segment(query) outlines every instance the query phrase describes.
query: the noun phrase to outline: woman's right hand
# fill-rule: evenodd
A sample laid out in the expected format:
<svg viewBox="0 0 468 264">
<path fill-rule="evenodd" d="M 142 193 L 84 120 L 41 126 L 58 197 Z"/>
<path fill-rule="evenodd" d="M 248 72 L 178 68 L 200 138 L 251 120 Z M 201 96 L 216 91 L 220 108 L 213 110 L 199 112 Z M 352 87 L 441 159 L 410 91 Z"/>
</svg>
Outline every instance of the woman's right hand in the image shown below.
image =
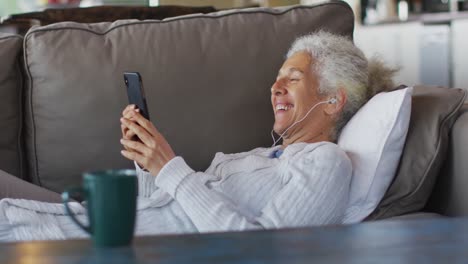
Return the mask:
<svg viewBox="0 0 468 264">
<path fill-rule="evenodd" d="M 132 140 L 136 134 L 132 131 L 126 126 L 121 123 L 121 127 L 122 137 L 123 139 Z M 132 120 L 134 120 L 133 119 L 130 114 L 136 107 L 136 106 L 132 104 L 130 105 L 129 105 L 124 109 L 122 113 L 122 117 Z M 132 151 L 132 150 L 125 146 L 124 146 L 127 151 Z M 138 111 L 138 109 L 135 110 Z"/>
<path fill-rule="evenodd" d="M 158 175 L 161 169 L 171 160 L 175 157 L 175 153 L 167 141 L 159 132 L 151 122 L 142 116 L 134 105 L 128 105 L 122 113 L 121 126 L 122 138 L 120 142 L 124 146 L 125 150 L 120 153 L 128 159 L 136 162 L 141 169 L 149 171 L 154 176 Z M 138 137 L 138 141 L 134 140 L 134 136 Z"/>
</svg>

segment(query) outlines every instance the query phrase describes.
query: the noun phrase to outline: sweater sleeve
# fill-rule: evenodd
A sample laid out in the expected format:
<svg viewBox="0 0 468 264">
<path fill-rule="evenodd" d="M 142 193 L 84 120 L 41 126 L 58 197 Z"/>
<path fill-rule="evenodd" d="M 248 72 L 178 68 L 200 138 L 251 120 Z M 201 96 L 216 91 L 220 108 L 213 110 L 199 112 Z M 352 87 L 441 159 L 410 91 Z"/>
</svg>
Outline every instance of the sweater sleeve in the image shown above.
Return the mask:
<svg viewBox="0 0 468 264">
<path fill-rule="evenodd" d="M 134 163 L 136 170 L 138 181 L 138 196 L 143 197 L 150 197 L 153 192 L 157 190 L 157 188 L 154 182 L 155 177 L 150 174 L 150 172 L 146 171 L 139 167 L 139 166 L 135 161 Z"/>
<path fill-rule="evenodd" d="M 156 179 L 156 185 L 162 188 L 178 201 L 200 232 L 236 231 L 251 229 L 293 227 L 341 223 L 348 198 L 350 181 L 352 172 L 351 163 L 347 155 L 335 145 L 326 144 L 309 151 L 305 151 L 290 158 L 282 168 L 285 181 L 282 188 L 267 204 L 262 210 L 260 215 L 253 219 L 249 219 L 236 210 L 233 204 L 216 191 L 209 188 L 206 184 L 206 179 L 214 177 L 200 172 L 193 172 L 181 157 L 174 158 L 161 170 Z"/>
</svg>

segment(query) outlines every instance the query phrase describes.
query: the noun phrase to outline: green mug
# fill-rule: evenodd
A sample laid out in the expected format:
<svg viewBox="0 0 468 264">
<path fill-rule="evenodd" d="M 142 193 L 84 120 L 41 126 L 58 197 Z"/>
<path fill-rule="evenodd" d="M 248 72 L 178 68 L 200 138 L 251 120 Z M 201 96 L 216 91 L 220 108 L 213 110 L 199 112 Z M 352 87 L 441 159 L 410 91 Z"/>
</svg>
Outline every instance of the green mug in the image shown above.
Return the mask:
<svg viewBox="0 0 468 264">
<path fill-rule="evenodd" d="M 66 212 L 78 226 L 91 235 L 95 246 L 100 247 L 111 247 L 126 246 L 130 244 L 132 240 L 135 226 L 137 195 L 138 189 L 136 173 L 134 170 L 107 170 L 101 171 L 84 173 L 83 178 L 83 186 L 66 189 L 62 194 L 62 198 Z M 79 221 L 70 209 L 68 205 L 70 198 L 77 194 L 85 198 L 88 214 L 89 226 L 86 226 Z"/>
</svg>

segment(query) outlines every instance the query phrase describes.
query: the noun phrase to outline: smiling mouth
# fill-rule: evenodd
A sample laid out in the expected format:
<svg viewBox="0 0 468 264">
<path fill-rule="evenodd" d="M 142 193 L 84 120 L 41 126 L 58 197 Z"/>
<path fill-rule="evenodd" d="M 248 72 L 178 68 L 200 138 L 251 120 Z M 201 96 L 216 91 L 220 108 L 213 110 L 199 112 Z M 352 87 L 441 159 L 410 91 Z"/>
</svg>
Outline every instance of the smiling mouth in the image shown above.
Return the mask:
<svg viewBox="0 0 468 264">
<path fill-rule="evenodd" d="M 275 108 L 277 114 L 278 113 L 285 112 L 293 108 L 295 106 L 291 104 L 277 104 Z"/>
</svg>

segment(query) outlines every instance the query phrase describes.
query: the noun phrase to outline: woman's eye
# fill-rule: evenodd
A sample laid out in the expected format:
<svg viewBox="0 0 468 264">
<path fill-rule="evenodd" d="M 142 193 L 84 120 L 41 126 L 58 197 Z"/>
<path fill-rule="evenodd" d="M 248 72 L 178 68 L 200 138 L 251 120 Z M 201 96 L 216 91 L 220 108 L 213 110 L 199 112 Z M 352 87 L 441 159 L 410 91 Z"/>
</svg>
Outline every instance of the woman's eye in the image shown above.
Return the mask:
<svg viewBox="0 0 468 264">
<path fill-rule="evenodd" d="M 290 78 L 291 83 L 292 82 L 296 82 L 300 80 L 296 78 L 295 78 Z"/>
</svg>

